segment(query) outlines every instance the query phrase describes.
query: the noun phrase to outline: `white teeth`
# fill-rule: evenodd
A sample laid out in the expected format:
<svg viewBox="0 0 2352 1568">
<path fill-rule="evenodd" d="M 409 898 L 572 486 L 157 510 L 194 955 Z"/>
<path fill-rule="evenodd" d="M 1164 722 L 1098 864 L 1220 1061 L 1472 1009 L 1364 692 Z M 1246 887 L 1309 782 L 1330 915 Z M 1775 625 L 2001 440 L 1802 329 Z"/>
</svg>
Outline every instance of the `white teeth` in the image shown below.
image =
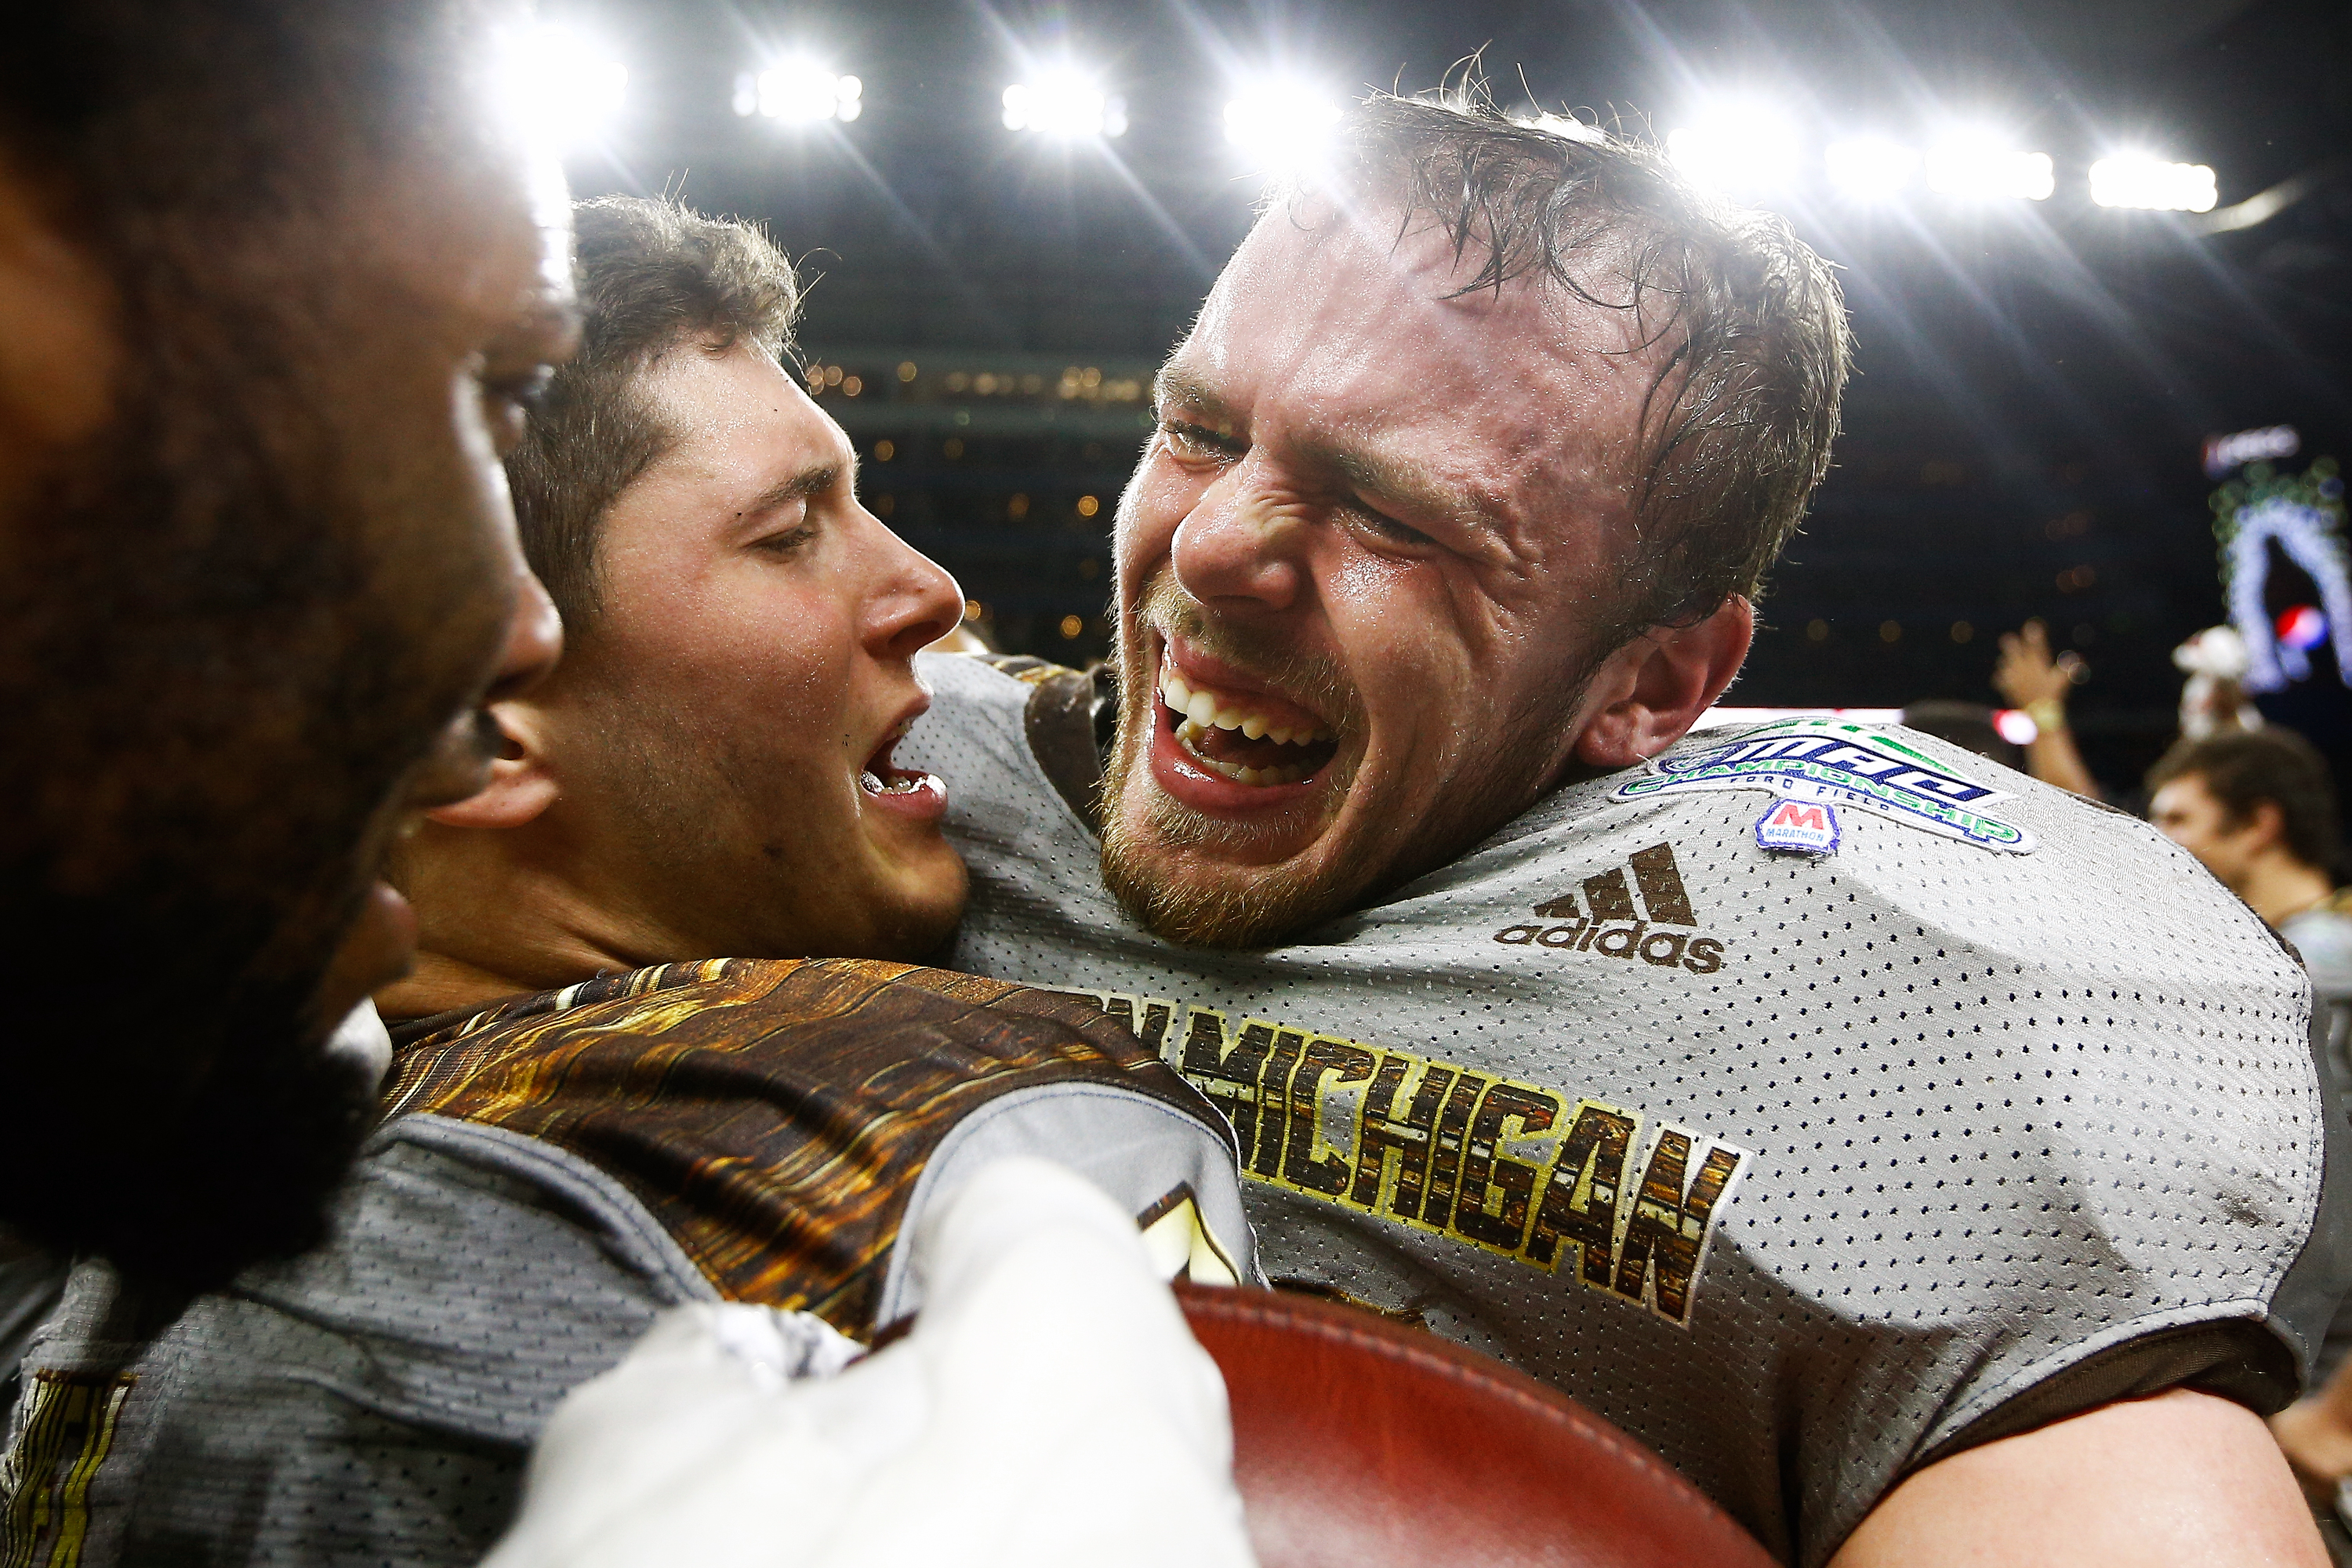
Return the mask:
<svg viewBox="0 0 2352 1568">
<path fill-rule="evenodd" d="M 1162 663 L 1159 691 L 1165 705 L 1200 732 L 1212 728 L 1239 731 L 1249 740 L 1269 739 L 1283 744 L 1312 744 L 1330 741 L 1330 732 L 1318 726 L 1286 729 L 1271 724 L 1263 715 L 1239 706 L 1212 691 L 1189 688 L 1170 664 Z M 1273 769 L 1259 771 L 1272 773 L 1285 770 Z"/>
<path fill-rule="evenodd" d="M 910 773 L 887 782 L 869 770 L 860 772 L 860 786 L 868 793 L 879 795 L 899 795 L 912 793 L 923 787 L 930 780 L 930 775 L 920 773 Z"/>
<path fill-rule="evenodd" d="M 1202 763 L 1233 781 L 1253 786 L 1266 786 L 1301 783 L 1307 775 L 1305 769 L 1293 765 L 1272 766 L 1256 769 L 1205 757 L 1196 757 Z"/>
</svg>

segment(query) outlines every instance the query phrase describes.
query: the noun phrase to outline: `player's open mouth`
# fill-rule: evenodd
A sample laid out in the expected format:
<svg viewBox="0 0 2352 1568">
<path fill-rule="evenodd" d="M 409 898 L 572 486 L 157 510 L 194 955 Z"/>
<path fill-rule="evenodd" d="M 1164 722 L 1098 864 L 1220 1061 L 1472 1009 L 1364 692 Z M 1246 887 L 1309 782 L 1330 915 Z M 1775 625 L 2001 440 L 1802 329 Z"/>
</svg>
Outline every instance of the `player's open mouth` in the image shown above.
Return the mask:
<svg viewBox="0 0 2352 1568">
<path fill-rule="evenodd" d="M 1251 693 L 1221 691 L 1202 684 L 1188 683 L 1163 653 L 1157 692 L 1174 741 L 1189 761 L 1234 784 L 1260 789 L 1299 784 L 1313 779 L 1331 761 L 1338 749 L 1336 737 L 1317 718 L 1292 703 Z"/>
<path fill-rule="evenodd" d="M 892 753 L 911 726 L 911 718 L 896 728 L 865 763 L 859 777 L 860 788 L 869 795 L 885 799 L 910 796 L 929 793 L 944 796 L 944 784 L 935 775 L 918 771 L 901 769 L 893 765 Z"/>
</svg>

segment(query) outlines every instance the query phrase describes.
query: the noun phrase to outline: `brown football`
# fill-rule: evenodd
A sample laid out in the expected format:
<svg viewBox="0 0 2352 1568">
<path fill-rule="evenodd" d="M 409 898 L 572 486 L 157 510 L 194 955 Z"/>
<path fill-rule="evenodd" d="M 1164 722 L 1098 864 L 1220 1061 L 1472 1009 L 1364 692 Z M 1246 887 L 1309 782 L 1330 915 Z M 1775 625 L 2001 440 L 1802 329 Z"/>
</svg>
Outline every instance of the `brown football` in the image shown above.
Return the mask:
<svg viewBox="0 0 2352 1568">
<path fill-rule="evenodd" d="M 1486 1568 L 1772 1568 L 1773 1561 L 1737 1523 L 1646 1447 L 1573 1401 L 1487 1356 L 1361 1310 L 1287 1291 L 1178 1287 L 1192 1331 L 1223 1370 L 1233 1411 L 1236 1477 L 1261 1568 L 1426 1568 L 1433 1563 Z"/>
</svg>

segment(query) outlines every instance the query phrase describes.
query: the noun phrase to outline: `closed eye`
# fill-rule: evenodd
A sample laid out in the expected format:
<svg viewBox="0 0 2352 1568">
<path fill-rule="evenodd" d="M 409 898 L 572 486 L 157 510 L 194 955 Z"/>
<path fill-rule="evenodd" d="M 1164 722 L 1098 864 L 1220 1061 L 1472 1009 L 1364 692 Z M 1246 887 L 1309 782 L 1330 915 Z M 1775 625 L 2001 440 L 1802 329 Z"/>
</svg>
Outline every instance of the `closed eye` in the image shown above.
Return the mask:
<svg viewBox="0 0 2352 1568">
<path fill-rule="evenodd" d="M 753 541 L 752 548 L 775 554 L 788 555 L 796 552 L 814 539 L 817 530 L 814 524 L 805 521 L 796 526 Z"/>
<path fill-rule="evenodd" d="M 512 452 L 521 442 L 529 418 L 544 405 L 555 374 L 554 366 L 542 363 L 523 373 L 485 379 L 480 384 L 484 417 L 496 449 L 501 458 Z"/>
<path fill-rule="evenodd" d="M 541 363 L 520 374 L 497 379 L 488 384 L 487 389 L 490 394 L 526 414 L 536 412 L 543 405 L 556 373 L 552 364 Z"/>
<path fill-rule="evenodd" d="M 1339 509 L 1354 521 L 1358 527 L 1387 542 L 1400 547 L 1415 548 L 1433 546 L 1437 542 L 1430 535 L 1391 518 L 1360 500 L 1349 500 Z"/>
<path fill-rule="evenodd" d="M 1247 452 L 1247 442 L 1229 433 L 1181 418 L 1162 416 L 1160 427 L 1169 445 L 1180 456 L 1202 459 L 1213 457 L 1236 458 Z"/>
</svg>

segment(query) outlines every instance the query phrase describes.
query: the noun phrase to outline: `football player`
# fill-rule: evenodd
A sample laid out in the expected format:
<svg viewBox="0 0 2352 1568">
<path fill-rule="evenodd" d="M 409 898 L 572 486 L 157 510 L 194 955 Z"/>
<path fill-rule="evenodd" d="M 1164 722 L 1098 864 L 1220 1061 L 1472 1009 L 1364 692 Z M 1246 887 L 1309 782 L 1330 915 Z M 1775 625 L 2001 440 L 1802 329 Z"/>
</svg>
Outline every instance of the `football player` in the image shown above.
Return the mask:
<svg viewBox="0 0 2352 1568">
<path fill-rule="evenodd" d="M 93 2 L 21 14 L 0 57 L 0 903 L 19 986 L 0 1058 L 10 1122 L 0 1141 L 0 1225 L 52 1256 L 97 1253 L 181 1289 L 220 1281 L 254 1258 L 298 1252 L 322 1235 L 321 1205 L 362 1134 L 373 1084 L 325 1042 L 408 959 L 414 926 L 379 865 L 402 826 L 480 786 L 490 759 L 478 704 L 521 692 L 554 661 L 561 627 L 520 556 L 498 461 L 574 332 L 561 171 L 499 107 L 490 8 L 349 0 L 227 5 Z M 0 1267 L 0 1376 L 12 1365 L 16 1296 Z"/>
<path fill-rule="evenodd" d="M 973 876 L 957 966 L 1083 990 L 1182 1068 L 1234 1121 L 1267 1270 L 1414 1318 L 1545 1377 L 1653 1444 L 1790 1563 L 2318 1562 L 2318 1540 L 2259 1416 L 2290 1400 L 2345 1277 L 2320 1215 L 2327 1117 L 2314 1078 L 2303 975 L 2263 924 L 2148 827 L 1918 734 L 1817 719 L 1688 734 L 1741 667 L 1763 578 L 1827 466 L 1849 346 L 1832 271 L 1774 218 L 1696 194 L 1654 152 L 1580 126 L 1518 126 L 1485 107 L 1377 98 L 1352 115 L 1329 170 L 1273 198 L 1156 383 L 1158 426 L 1118 510 L 1118 670 L 1091 713 L 1086 678 L 929 655 L 938 703 L 901 756 L 958 779 L 949 823 Z"/>
</svg>

